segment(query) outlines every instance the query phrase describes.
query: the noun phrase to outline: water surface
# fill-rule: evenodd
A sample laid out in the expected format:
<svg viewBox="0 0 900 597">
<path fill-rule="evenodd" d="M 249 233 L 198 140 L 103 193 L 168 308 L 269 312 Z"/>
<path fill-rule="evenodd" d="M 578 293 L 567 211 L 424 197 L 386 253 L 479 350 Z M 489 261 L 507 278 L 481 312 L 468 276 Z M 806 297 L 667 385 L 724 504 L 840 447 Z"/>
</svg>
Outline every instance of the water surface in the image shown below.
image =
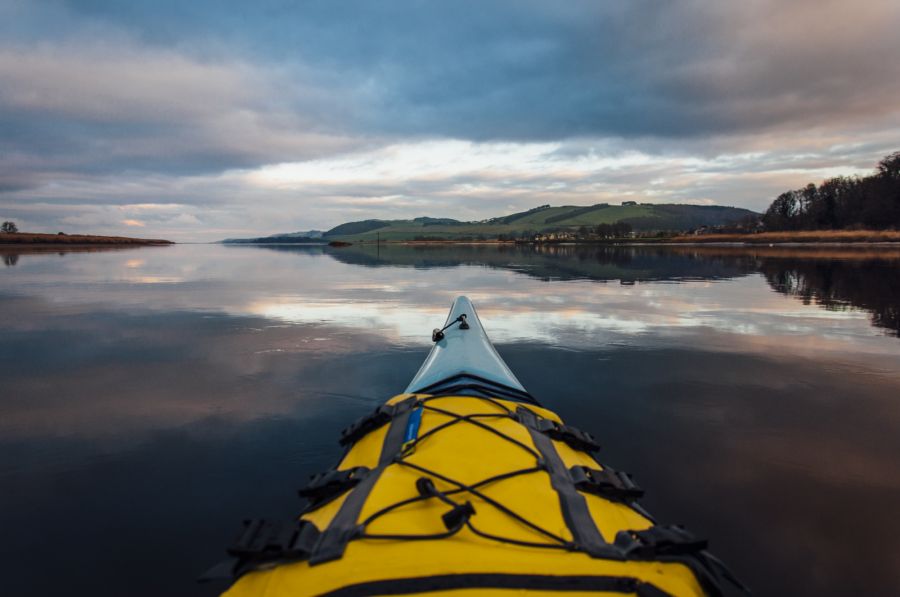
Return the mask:
<svg viewBox="0 0 900 597">
<path fill-rule="evenodd" d="M 498 349 L 527 388 L 549 407 L 601 439 L 603 461 L 632 472 L 648 493 L 643 503 L 662 521 L 681 523 L 710 539 L 712 548 L 760 595 L 899 594 L 900 586 L 900 250 L 835 248 L 641 247 L 618 248 L 457 246 L 357 248 L 182 245 L 101 251 L 0 251 L 0 528 L 5 529 L 0 554 L 7 595 L 208 595 L 215 591 L 192 580 L 219 557 L 243 516 L 287 517 L 299 509 L 295 489 L 337 460 L 339 429 L 406 386 L 428 351 L 431 333 L 457 294 L 470 295 Z"/>
</svg>

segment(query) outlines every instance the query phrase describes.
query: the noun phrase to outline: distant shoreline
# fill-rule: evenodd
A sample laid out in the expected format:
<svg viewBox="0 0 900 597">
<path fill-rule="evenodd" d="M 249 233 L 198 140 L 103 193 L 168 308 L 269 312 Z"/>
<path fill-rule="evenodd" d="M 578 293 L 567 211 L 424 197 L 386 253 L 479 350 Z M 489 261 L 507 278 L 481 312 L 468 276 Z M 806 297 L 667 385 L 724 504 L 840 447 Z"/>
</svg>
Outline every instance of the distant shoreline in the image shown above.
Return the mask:
<svg viewBox="0 0 900 597">
<path fill-rule="evenodd" d="M 900 243 L 900 231 L 886 230 L 808 230 L 800 231 L 765 232 L 744 234 L 733 234 L 725 233 L 719 234 L 685 235 L 670 238 L 669 242 L 692 244 L 723 243 L 766 244 L 805 244 L 809 243 L 868 244 Z"/>
<path fill-rule="evenodd" d="M 900 231 L 881 231 L 863 230 L 857 231 L 820 231 L 766 232 L 741 234 L 727 233 L 662 237 L 591 239 L 568 239 L 532 241 L 528 240 L 487 240 L 475 241 L 437 240 L 380 241 L 382 245 L 491 245 L 662 245 L 668 244 L 687 245 L 706 245 L 710 244 L 747 245 L 771 244 L 790 245 L 832 245 L 836 244 L 847 245 L 895 246 L 900 243 Z M 377 242 L 367 240 L 354 242 L 355 245 L 372 246 Z"/>
<path fill-rule="evenodd" d="M 342 248 L 351 246 L 364 247 L 389 246 L 540 246 L 625 246 L 629 245 L 674 246 L 707 246 L 711 245 L 736 246 L 778 245 L 785 246 L 825 246 L 844 245 L 895 248 L 900 245 L 900 232 L 878 233 L 874 236 L 829 234 L 812 234 L 796 235 L 791 233 L 721 234 L 651 238 L 583 239 L 568 239 L 539 241 L 507 240 L 407 240 L 357 241 L 341 246 L 336 246 L 325 243 L 291 243 L 268 242 L 216 243 L 228 246 L 265 246 Z"/>
<path fill-rule="evenodd" d="M 53 234 L 21 232 L 19 233 L 6 233 L 0 234 L 0 246 L 72 246 L 140 246 L 157 245 L 161 246 L 175 244 L 171 241 L 160 239 L 148 239 L 127 237 L 73 234 Z"/>
</svg>

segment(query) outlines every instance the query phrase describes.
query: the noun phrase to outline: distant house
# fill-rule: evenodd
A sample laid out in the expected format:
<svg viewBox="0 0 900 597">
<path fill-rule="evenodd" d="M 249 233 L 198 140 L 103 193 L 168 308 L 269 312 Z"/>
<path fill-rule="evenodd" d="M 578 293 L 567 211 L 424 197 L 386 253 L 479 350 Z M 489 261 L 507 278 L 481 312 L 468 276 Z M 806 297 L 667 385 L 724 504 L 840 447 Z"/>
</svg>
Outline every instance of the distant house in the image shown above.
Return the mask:
<svg viewBox="0 0 900 597">
<path fill-rule="evenodd" d="M 635 201 L 624 201 L 620 204 L 623 206 L 636 206 L 639 204 Z"/>
</svg>

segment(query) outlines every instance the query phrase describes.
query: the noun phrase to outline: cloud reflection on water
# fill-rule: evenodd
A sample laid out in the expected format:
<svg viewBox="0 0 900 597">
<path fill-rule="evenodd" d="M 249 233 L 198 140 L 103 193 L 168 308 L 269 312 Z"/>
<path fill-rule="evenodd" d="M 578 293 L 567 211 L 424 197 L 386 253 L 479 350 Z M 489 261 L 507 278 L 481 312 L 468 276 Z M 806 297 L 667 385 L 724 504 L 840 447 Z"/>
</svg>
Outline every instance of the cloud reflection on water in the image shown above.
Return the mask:
<svg viewBox="0 0 900 597">
<path fill-rule="evenodd" d="M 457 292 L 471 295 L 501 353 L 526 386 L 549 406 L 602 439 L 604 460 L 633 472 L 648 491 L 647 506 L 663 521 L 682 522 L 712 539 L 712 546 L 762 595 L 797 594 L 897 593 L 892 564 L 899 552 L 900 490 L 895 456 L 900 450 L 900 352 L 896 341 L 871 323 L 869 312 L 890 311 L 892 296 L 819 306 L 814 292 L 840 303 L 839 284 L 797 293 L 773 288 L 772 276 L 786 270 L 795 281 L 811 270 L 861 278 L 898 275 L 897 257 L 752 250 L 641 250 L 605 253 L 559 249 L 537 254 L 495 247 L 442 249 L 266 250 L 251 247 L 179 246 L 115 252 L 25 254 L 0 273 L 0 485 L 0 524 L 13 539 L 0 547 L 0 559 L 18 571 L 12 592 L 111 594 L 153 563 L 155 573 L 142 594 L 198 594 L 189 579 L 216 558 L 241 516 L 269 513 L 286 517 L 297 509 L 292 490 L 339 455 L 335 439 L 343 426 L 407 384 L 430 346 L 428 336 Z M 123 537 L 142 537 L 138 541 L 99 569 L 94 547 L 116 544 Z M 29 554 L 47 552 L 64 583 L 47 575 Z M 883 288 L 859 282 L 853 288 Z"/>
<path fill-rule="evenodd" d="M 728 259 L 717 253 L 662 251 L 655 248 L 621 251 L 592 266 L 593 254 L 536 255 L 504 249 L 427 249 L 395 247 L 374 253 L 374 249 L 330 251 L 321 248 L 266 251 L 262 256 L 255 247 L 194 246 L 144 252 L 140 259 L 110 254 L 85 262 L 23 264 L 14 271 L 17 290 L 66 280 L 66 302 L 158 310 L 207 310 L 235 315 L 265 316 L 294 323 L 325 323 L 353 328 L 365 327 L 390 336 L 392 341 L 415 343 L 442 318 L 446 307 L 456 294 L 469 293 L 483 316 L 492 319 L 491 334 L 499 342 L 532 339 L 553 343 L 556 335 L 573 328 L 589 339 L 591 334 L 684 333 L 686 329 L 704 327 L 740 335 L 791 336 L 820 332 L 823 325 L 852 343 L 854 336 L 871 336 L 863 311 L 809 308 L 769 291 L 774 265 L 753 252 Z M 560 285 L 541 283 L 554 277 L 577 284 Z M 768 281 L 757 273 L 766 264 Z"/>
<path fill-rule="evenodd" d="M 502 247 L 388 247 L 333 251 L 319 247 L 265 250 L 253 247 L 180 246 L 127 252 L 96 252 L 85 255 L 28 254 L 9 276 L 0 316 L 0 328 L 22 337 L 17 353 L 39 334 L 72 348 L 61 354 L 35 344 L 31 361 L 9 354 L 26 373 L 11 376 L 22 380 L 24 394 L 40 393 L 41 367 L 56 369 L 85 359 L 79 370 L 81 395 L 99 397 L 95 409 L 72 408 L 62 428 L 98 431 L 93 412 L 147 424 L 195 420 L 214 408 L 238 418 L 292 412 L 297 397 L 317 385 L 311 381 L 324 360 L 395 350 L 421 360 L 428 348 L 430 330 L 443 321 L 448 303 L 459 293 L 467 293 L 475 302 L 493 340 L 501 345 L 527 342 L 584 351 L 635 348 L 643 350 L 677 348 L 842 363 L 897 379 L 900 361 L 895 341 L 874 331 L 864 310 L 818 308 L 772 290 L 771 281 L 777 262 L 765 261 L 767 250 L 639 248 L 627 251 L 549 249 L 540 252 Z M 0 424 L 6 430 L 47 429 L 54 424 L 30 407 Z M 294 384 L 294 394 L 265 393 L 251 402 L 244 400 L 254 376 L 267 376 L 267 384 Z M 788 266 L 849 258 L 845 250 L 803 260 L 803 250 Z M 117 400 L 108 389 L 131 386 L 132 403 Z M 555 267 L 565 281 L 547 283 Z M 171 396 L 170 388 L 184 388 L 184 397 Z M 404 386 L 402 374 L 388 394 Z M 171 379 L 175 371 L 183 371 L 184 379 Z M 193 363 L 191 370 L 172 366 Z"/>
</svg>

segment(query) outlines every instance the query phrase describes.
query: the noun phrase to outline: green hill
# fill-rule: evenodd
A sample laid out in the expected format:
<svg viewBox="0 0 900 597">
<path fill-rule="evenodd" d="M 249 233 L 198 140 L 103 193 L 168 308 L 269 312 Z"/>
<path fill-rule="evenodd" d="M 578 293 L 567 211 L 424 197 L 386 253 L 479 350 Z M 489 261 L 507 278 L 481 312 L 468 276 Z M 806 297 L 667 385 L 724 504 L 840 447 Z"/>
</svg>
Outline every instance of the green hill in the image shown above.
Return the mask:
<svg viewBox="0 0 900 597">
<path fill-rule="evenodd" d="M 598 204 L 591 206 L 542 206 L 526 211 L 477 222 L 464 222 L 443 218 L 416 218 L 412 220 L 367 220 L 342 224 L 324 233 L 325 240 L 357 241 L 392 240 L 440 240 L 495 239 L 499 237 L 520 237 L 528 234 L 575 231 L 581 227 L 626 222 L 637 232 L 668 231 L 683 231 L 705 226 L 715 226 L 727 224 L 758 214 L 746 209 L 720 206 L 703 206 L 672 204 L 640 204 L 620 205 Z"/>
</svg>

